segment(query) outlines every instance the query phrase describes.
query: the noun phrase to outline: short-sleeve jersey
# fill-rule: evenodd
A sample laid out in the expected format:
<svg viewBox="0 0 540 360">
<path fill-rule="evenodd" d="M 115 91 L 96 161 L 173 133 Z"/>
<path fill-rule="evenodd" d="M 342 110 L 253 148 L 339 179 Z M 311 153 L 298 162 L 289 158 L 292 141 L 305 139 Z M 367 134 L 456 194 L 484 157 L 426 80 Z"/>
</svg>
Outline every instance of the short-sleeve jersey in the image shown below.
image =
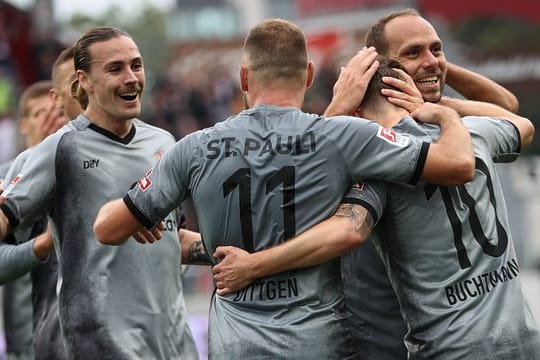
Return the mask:
<svg viewBox="0 0 540 360">
<path fill-rule="evenodd" d="M 379 178 L 402 183 L 415 183 L 422 169 L 428 147 L 426 143 L 387 131 L 375 123 L 362 119 L 343 117 L 328 119 L 292 108 L 258 105 L 212 127 L 189 135 L 179 141 L 125 198 L 126 204 L 142 223 L 150 228 L 188 196 L 192 196 L 203 241 L 209 255 L 220 245 L 233 245 L 252 252 L 274 246 L 305 230 L 331 215 L 352 183 L 362 178 Z M 294 358 L 299 359 L 346 359 L 352 352 L 343 309 L 343 297 L 338 260 L 305 269 L 291 271 L 260 279 L 244 290 L 225 296 L 212 297 L 209 324 L 209 352 L 214 359 L 240 359 L 247 355 L 252 359 Z"/>
<path fill-rule="evenodd" d="M 187 321 L 187 316 L 183 297 L 180 270 L 180 251 L 174 216 L 164 216 L 167 227 L 162 240 L 153 246 L 142 246 L 132 240 L 118 247 L 102 245 L 94 238 L 93 224 L 99 208 L 108 201 L 122 196 L 147 169 L 155 164 L 165 151 L 175 143 L 173 137 L 165 131 L 135 120 L 129 134 L 122 139 L 99 127 L 81 115 L 63 128 L 40 143 L 31 153 L 17 180 L 6 188 L 6 202 L 1 206 L 12 226 L 30 223 L 49 214 L 55 226 L 55 247 L 59 262 L 58 273 L 59 277 L 58 296 L 60 324 L 69 358 L 84 359 L 192 359 L 198 357 Z"/>
<path fill-rule="evenodd" d="M 52 250 L 45 262 L 40 262 L 31 268 L 30 275 L 31 283 L 28 288 L 31 289 L 31 312 L 33 320 L 33 340 L 34 360 L 40 360 L 54 359 L 61 360 L 67 358 L 63 340 L 61 334 L 58 316 L 58 304 L 56 292 L 56 288 L 58 277 L 57 270 L 58 264 L 56 252 Z M 24 226 L 19 226 L 13 235 L 19 247 L 23 247 L 25 242 L 27 242 L 45 230 L 48 221 L 46 218 L 38 220 L 35 224 Z M 26 150 L 17 156 L 5 177 L 15 182 L 18 182 L 18 176 L 22 170 L 30 154 L 34 147 Z M 35 256 L 32 249 L 33 258 Z"/>
<path fill-rule="evenodd" d="M 409 329 L 405 340 L 411 359 L 512 359 L 531 360 L 540 358 L 540 340 L 536 322 L 522 293 L 519 268 L 507 218 L 506 206 L 494 162 L 508 162 L 516 158 L 520 150 L 519 133 L 511 123 L 501 119 L 484 117 L 465 117 L 463 120 L 471 133 L 476 161 L 474 179 L 462 186 L 438 186 L 421 182 L 413 191 L 389 184 L 368 183 L 354 189 L 344 198 L 362 202 L 377 214 L 384 212 L 377 226 L 380 235 L 376 243 L 387 269 Z M 404 119 L 393 129 L 425 138 L 438 138 L 439 128 L 429 125 L 418 125 L 411 119 Z"/>
<path fill-rule="evenodd" d="M 5 241 L 0 244 L 0 256 L 4 262 L 0 266 L 3 273 L 1 277 L 11 278 L 12 280 L 3 286 L 2 298 L 3 306 L 2 310 L 4 322 L 6 349 L 8 353 L 21 353 L 32 354 L 32 341 L 33 337 L 32 328 L 32 304 L 31 297 L 32 289 L 30 276 L 24 268 L 29 265 L 32 269 L 36 264 L 35 257 L 32 256 L 33 250 L 27 246 L 17 246 L 16 237 L 10 236 Z M 26 152 L 23 152 L 14 160 L 0 166 L 0 179 L 3 179 L 3 186 L 6 187 L 11 175 L 10 170 L 15 164 L 19 158 L 24 157 Z"/>
</svg>

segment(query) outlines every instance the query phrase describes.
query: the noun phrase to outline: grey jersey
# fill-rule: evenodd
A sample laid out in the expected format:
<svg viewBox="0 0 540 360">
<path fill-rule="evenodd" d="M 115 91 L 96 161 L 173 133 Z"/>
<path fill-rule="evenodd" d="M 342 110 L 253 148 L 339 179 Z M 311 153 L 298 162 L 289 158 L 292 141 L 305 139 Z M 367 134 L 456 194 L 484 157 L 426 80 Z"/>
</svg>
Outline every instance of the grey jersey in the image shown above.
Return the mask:
<svg viewBox="0 0 540 360">
<path fill-rule="evenodd" d="M 41 263 L 35 256 L 32 246 L 32 242 L 17 245 L 18 242 L 13 235 L 6 239 L 6 242 L 0 242 L 0 284 L 4 285 L 26 274 Z M 11 179 L 7 180 L 6 178 L 10 178 L 12 173 L 17 171 L 15 169 L 19 163 L 23 164 L 27 157 L 28 150 L 18 155 L 16 159 L 0 166 L 0 180 L 4 180 L 4 187 L 6 187 Z M 13 170 L 10 172 L 10 167 Z"/>
<path fill-rule="evenodd" d="M 517 157 L 519 150 L 519 134 L 512 124 L 504 120 L 482 117 L 467 117 L 463 119 L 472 135 L 476 160 L 475 179 L 462 186 L 438 186 L 423 183 L 413 190 L 406 190 L 400 187 L 381 183 L 365 184 L 363 190 L 353 189 L 355 200 L 365 203 L 378 214 L 385 210 L 378 226 L 381 237 L 376 243 L 382 255 L 410 331 L 405 338 L 411 359 L 522 359 L 531 360 L 540 358 L 540 339 L 535 320 L 522 293 L 519 268 L 508 224 L 505 202 L 493 161 L 511 161 Z M 419 126 L 410 119 L 405 119 L 394 128 L 426 139 L 438 137 L 439 129 L 430 125 Z"/>
<path fill-rule="evenodd" d="M 32 249 L 31 252 L 34 265 L 30 270 L 31 288 L 31 302 L 33 322 L 33 347 L 35 360 L 60 360 L 66 358 L 66 352 L 60 330 L 58 315 L 58 304 L 56 292 L 56 286 L 58 277 L 57 270 L 58 263 L 56 254 L 53 250 L 46 260 L 42 262 L 37 260 Z M 18 244 L 17 249 L 30 245 L 30 250 L 33 243 L 33 237 L 42 232 L 47 225 L 47 218 L 36 221 L 37 223 L 27 226 L 21 226 L 12 234 Z M 7 174 L 7 178 L 16 182 L 33 147 L 19 154 L 14 161 Z M 5 269 L 11 273 L 22 266 Z M 9 266 L 9 262 L 0 264 L 2 268 Z"/>
<path fill-rule="evenodd" d="M 373 244 L 374 240 L 378 231 L 376 227 L 370 236 L 370 241 L 350 251 L 341 258 L 341 269 L 344 292 L 346 299 L 346 310 L 351 322 L 351 334 L 360 359 L 365 360 L 377 359 L 392 360 L 407 360 L 407 350 L 403 341 L 407 328 L 400 311 L 400 307 L 382 261 Z"/>
<path fill-rule="evenodd" d="M 192 134 L 180 140 L 155 168 L 125 198 L 126 204 L 144 225 L 151 227 L 189 195 L 193 198 L 200 230 L 208 253 L 212 254 L 218 245 L 231 245 L 254 251 L 274 246 L 309 228 L 332 214 L 352 182 L 362 178 L 380 178 L 401 183 L 416 182 L 428 149 L 427 144 L 385 130 L 374 122 L 350 117 L 337 117 L 330 120 L 291 108 L 259 105 L 212 127 Z M 338 260 L 305 269 L 292 271 L 261 279 L 237 293 L 212 298 L 209 322 L 209 349 L 211 356 L 217 359 L 239 359 L 247 356 L 251 359 L 274 359 L 278 358 L 303 359 L 345 359 L 353 353 L 343 309 L 343 297 Z"/>
<path fill-rule="evenodd" d="M 16 238 L 10 235 L 0 246 L 0 259 L 2 262 L 0 265 L 1 275 L 4 285 L 2 294 L 3 300 L 3 313 L 5 333 L 6 347 L 8 354 L 23 354 L 32 355 L 32 323 L 31 280 L 28 271 L 33 268 L 39 263 L 34 255 L 31 243 L 18 246 Z M 4 188 L 11 179 L 10 169 L 12 169 L 20 158 L 25 158 L 25 151 L 14 160 L 4 165 L 0 170 L 0 179 L 4 179 Z"/>
<path fill-rule="evenodd" d="M 166 216 L 167 230 L 160 242 L 151 247 L 143 246 L 132 240 L 121 246 L 104 246 L 95 240 L 92 227 L 98 210 L 105 202 L 123 195 L 137 179 L 143 175 L 174 142 L 171 134 L 136 120 L 129 134 L 121 139 L 89 122 L 81 115 L 66 126 L 40 143 L 31 154 L 17 181 L 6 189 L 7 197 L 2 209 L 13 225 L 19 223 L 23 226 L 50 214 L 55 226 L 55 247 L 59 261 L 59 278 L 58 297 L 60 322 L 69 359 L 192 359 L 197 357 L 194 343 L 188 327 L 180 274 L 180 252 L 174 216 Z"/>
</svg>

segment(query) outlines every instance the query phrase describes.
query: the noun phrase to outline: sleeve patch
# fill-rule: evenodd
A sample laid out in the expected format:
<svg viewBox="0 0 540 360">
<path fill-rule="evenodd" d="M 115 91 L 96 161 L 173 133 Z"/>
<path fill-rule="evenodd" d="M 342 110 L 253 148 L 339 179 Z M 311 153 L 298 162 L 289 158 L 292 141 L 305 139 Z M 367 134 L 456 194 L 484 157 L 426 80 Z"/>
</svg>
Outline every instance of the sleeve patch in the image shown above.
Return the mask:
<svg viewBox="0 0 540 360">
<path fill-rule="evenodd" d="M 397 134 L 394 130 L 386 128 L 379 126 L 379 129 L 377 133 L 377 137 L 391 144 L 401 147 L 407 146 L 409 142 L 409 137 L 405 135 L 399 134 Z"/>
<path fill-rule="evenodd" d="M 16 184 L 20 181 L 22 177 L 21 174 L 17 174 L 19 175 L 15 176 L 3 192 L 2 195 L 3 198 L 7 197 L 8 193 L 11 192 L 11 191 L 15 185 Z"/>
<path fill-rule="evenodd" d="M 139 187 L 143 192 L 150 188 L 152 184 L 152 182 L 149 177 L 152 172 L 152 170 L 149 170 L 145 175 L 145 176 L 141 178 L 138 182 L 138 185 Z"/>
</svg>

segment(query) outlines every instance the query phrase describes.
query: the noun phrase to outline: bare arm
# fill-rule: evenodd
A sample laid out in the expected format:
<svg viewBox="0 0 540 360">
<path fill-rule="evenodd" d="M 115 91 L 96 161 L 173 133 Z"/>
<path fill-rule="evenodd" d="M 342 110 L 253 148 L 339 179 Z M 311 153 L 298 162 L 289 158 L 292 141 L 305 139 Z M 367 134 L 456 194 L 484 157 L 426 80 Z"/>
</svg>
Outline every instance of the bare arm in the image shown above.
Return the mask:
<svg viewBox="0 0 540 360">
<path fill-rule="evenodd" d="M 535 132 L 535 128 L 532 122 L 528 119 L 520 116 L 499 106 L 490 103 L 478 101 L 455 99 L 455 98 L 442 98 L 439 104 L 456 109 L 463 116 L 471 115 L 484 116 L 489 116 L 498 117 L 512 122 L 519 130 L 521 138 L 521 143 L 523 147 L 527 146 L 532 142 Z"/>
<path fill-rule="evenodd" d="M 9 233 L 10 231 L 10 227 L 8 218 L 5 216 L 4 212 L 0 210 L 0 241 L 4 241 L 6 237 Z M 3 201 L 1 200 L 3 199 L 0 195 L 0 205 Z"/>
<path fill-rule="evenodd" d="M 447 63 L 447 72 L 446 83 L 467 99 L 495 104 L 514 113 L 518 112 L 519 104 L 518 99 L 512 93 L 502 86 L 486 77 L 452 63 Z M 476 114 L 465 114 L 468 115 L 478 115 Z M 459 113 L 463 115 L 457 108 Z"/>
<path fill-rule="evenodd" d="M 460 185 L 473 179 L 475 163 L 471 139 L 469 133 L 458 114 L 453 110 L 447 107 L 431 103 L 425 103 L 410 114 L 419 121 L 434 123 L 439 125 L 441 129 L 440 137 L 437 143 L 431 144 L 428 153 L 422 174 L 422 179 L 429 182 L 445 185 Z"/>
<path fill-rule="evenodd" d="M 93 227 L 96 238 L 101 244 L 116 245 L 120 245 L 126 242 L 129 238 L 131 236 L 143 228 L 142 224 L 135 218 L 122 199 L 116 199 L 105 204 L 99 211 Z"/>
<path fill-rule="evenodd" d="M 373 217 L 363 206 L 351 204 L 342 204 L 333 216 L 311 228 L 300 235 L 275 247 L 251 254 L 241 249 L 228 246 L 217 248 L 213 256 L 222 261 L 212 268 L 218 294 L 222 295 L 242 289 L 258 278 L 297 268 L 302 268 L 316 265 L 337 257 L 366 241 L 371 232 L 373 225 Z"/>
<path fill-rule="evenodd" d="M 203 245 L 200 233 L 184 229 L 180 229 L 178 232 L 179 240 L 181 245 L 182 251 L 182 264 L 207 265 L 211 265 L 211 261 Z"/>
</svg>

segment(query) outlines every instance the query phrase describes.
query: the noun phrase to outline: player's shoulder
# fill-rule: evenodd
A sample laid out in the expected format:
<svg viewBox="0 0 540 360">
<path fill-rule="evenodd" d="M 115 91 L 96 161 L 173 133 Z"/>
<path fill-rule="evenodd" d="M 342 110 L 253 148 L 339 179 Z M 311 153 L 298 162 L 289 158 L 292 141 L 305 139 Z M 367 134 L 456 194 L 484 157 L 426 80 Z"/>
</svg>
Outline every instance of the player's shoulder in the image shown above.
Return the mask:
<svg viewBox="0 0 540 360">
<path fill-rule="evenodd" d="M 156 135 L 165 137 L 170 139 L 171 140 L 175 141 L 175 139 L 173 135 L 168 131 L 164 129 L 148 123 L 142 120 L 138 119 L 134 119 L 132 124 L 136 127 L 137 131 L 147 132 L 151 133 L 155 133 Z"/>
</svg>

